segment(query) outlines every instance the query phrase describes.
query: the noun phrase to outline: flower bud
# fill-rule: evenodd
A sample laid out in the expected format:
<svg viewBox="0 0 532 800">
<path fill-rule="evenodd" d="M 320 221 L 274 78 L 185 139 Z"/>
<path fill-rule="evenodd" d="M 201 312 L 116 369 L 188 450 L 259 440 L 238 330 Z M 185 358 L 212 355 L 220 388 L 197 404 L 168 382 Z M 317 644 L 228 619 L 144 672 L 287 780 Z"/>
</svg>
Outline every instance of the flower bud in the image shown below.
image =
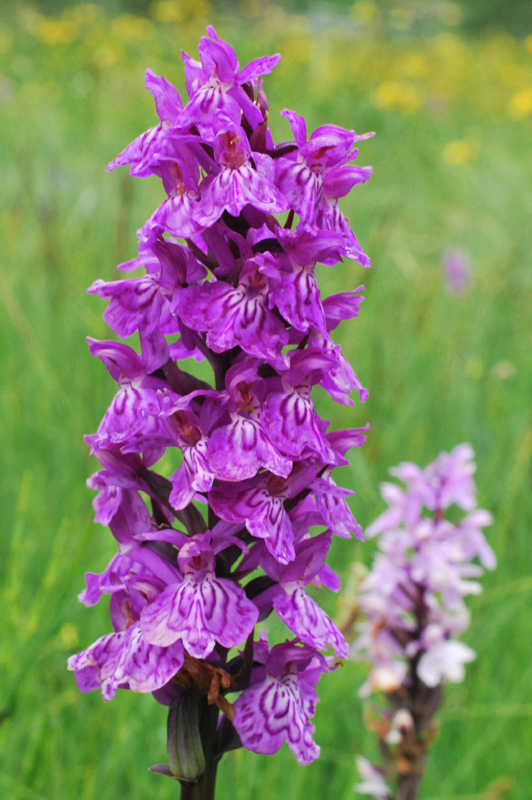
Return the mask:
<svg viewBox="0 0 532 800">
<path fill-rule="evenodd" d="M 182 781 L 195 781 L 202 775 L 205 769 L 205 759 L 202 746 L 199 725 L 199 704 L 200 696 L 191 692 L 181 692 L 172 702 L 169 709 L 167 728 L 167 751 L 169 764 L 152 767 L 152 771 L 172 777 Z"/>
</svg>

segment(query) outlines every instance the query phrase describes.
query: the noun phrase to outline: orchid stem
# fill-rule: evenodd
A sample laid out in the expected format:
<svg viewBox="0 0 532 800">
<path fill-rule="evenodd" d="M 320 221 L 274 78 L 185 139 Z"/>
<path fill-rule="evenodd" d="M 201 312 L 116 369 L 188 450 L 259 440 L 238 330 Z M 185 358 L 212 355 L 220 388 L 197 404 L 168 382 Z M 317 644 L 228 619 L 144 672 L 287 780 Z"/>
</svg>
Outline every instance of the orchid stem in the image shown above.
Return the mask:
<svg viewBox="0 0 532 800">
<path fill-rule="evenodd" d="M 180 800 L 214 800 L 216 775 L 218 762 L 214 754 L 219 712 L 216 704 L 208 705 L 205 697 L 204 706 L 201 710 L 201 720 L 200 724 L 201 736 L 205 760 L 205 772 L 194 782 L 182 781 Z"/>
</svg>

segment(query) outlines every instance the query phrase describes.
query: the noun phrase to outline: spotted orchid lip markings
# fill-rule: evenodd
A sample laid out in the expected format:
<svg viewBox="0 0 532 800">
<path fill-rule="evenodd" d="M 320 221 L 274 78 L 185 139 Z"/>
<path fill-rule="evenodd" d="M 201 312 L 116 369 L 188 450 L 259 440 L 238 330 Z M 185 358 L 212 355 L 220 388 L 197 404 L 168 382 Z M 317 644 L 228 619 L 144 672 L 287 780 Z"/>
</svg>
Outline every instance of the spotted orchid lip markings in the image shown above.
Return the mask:
<svg viewBox="0 0 532 800">
<path fill-rule="evenodd" d="M 326 562 L 333 536 L 362 536 L 345 498 L 351 493 L 335 485 L 330 471 L 348 463 L 345 452 L 364 443 L 366 427 L 335 431 L 317 414 L 313 394 L 324 389 L 336 402 L 353 405 L 352 392 L 364 401 L 367 393 L 330 334 L 341 321 L 357 317 L 363 298 L 363 285 L 323 299 L 319 286 L 320 264 L 331 268 L 345 258 L 369 264 L 337 201 L 370 176 L 370 168 L 353 166 L 355 143 L 366 138 L 334 125 L 323 125 L 308 136 L 304 119 L 294 112 L 285 112 L 294 138 L 277 146 L 268 128 L 269 107 L 261 80 L 279 63 L 280 55 L 265 56 L 241 68 L 233 49 L 210 26 L 199 44 L 199 61 L 183 53 L 187 101 L 167 79 L 146 71 L 146 86 L 155 99 L 158 122 L 123 150 L 107 169 L 129 165 L 131 176 L 160 178 L 166 197 L 138 232 L 138 255 L 118 267 L 124 273 L 145 272 L 113 281 L 96 280 L 88 291 L 108 302 L 103 319 L 120 339 L 137 336 L 140 347 L 123 342 L 88 340 L 90 353 L 102 361 L 118 389 L 97 431 L 85 438 L 102 467 L 87 483 L 95 492 L 95 521 L 109 526 L 117 544 L 117 552 L 103 573 L 88 573 L 80 600 L 90 606 L 109 594 L 112 631 L 68 660 L 81 692 L 99 688 L 107 701 L 120 689 L 151 693 L 169 708 L 168 765 L 158 765 L 154 771 L 198 786 L 197 798 L 212 799 L 215 767 L 222 753 L 239 743 L 257 753 L 275 753 L 285 741 L 301 764 L 318 757 L 311 720 L 317 700 L 315 684 L 348 650 L 342 634 L 308 591 L 309 584 L 337 591 L 340 582 Z M 274 612 L 287 627 L 286 641 L 271 645 L 256 625 Z M 182 738 L 179 725 L 191 725 L 190 737 Z M 202 378 L 194 374 L 193 362 L 202 362 Z"/>
</svg>

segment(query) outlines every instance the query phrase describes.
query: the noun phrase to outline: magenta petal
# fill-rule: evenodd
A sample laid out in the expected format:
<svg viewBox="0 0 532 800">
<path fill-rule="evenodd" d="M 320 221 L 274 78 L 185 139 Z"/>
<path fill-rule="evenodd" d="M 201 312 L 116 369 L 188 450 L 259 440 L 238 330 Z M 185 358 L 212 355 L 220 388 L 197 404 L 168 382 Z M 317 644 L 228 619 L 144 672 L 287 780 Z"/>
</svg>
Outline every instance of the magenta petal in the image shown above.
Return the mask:
<svg viewBox="0 0 532 800">
<path fill-rule="evenodd" d="M 349 193 L 353 186 L 365 183 L 371 177 L 372 171 L 372 167 L 358 167 L 351 165 L 340 165 L 327 170 L 324 182 L 324 188 L 325 192 L 328 196 L 336 198 L 343 197 Z"/>
<path fill-rule="evenodd" d="M 293 135 L 298 146 L 301 147 L 306 143 L 306 123 L 303 117 L 288 109 L 284 109 L 281 113 L 282 116 L 288 119 Z"/>
<path fill-rule="evenodd" d="M 106 635 L 82 652 L 69 658 L 68 668 L 75 671 L 76 682 L 82 692 L 101 687 L 103 700 L 111 700 L 120 685 L 139 692 L 152 692 L 167 683 L 183 665 L 183 647 L 179 642 L 168 648 L 153 646 L 146 641 L 138 623 L 126 630 Z"/>
<path fill-rule="evenodd" d="M 152 333 L 158 326 L 166 324 L 171 314 L 169 301 L 161 291 L 156 279 L 149 274 L 141 278 L 111 282 L 105 282 L 97 279 L 89 289 L 87 293 L 94 293 L 110 301 L 103 317 L 107 324 L 122 338 L 126 338 L 139 329 L 148 334 Z"/>
<path fill-rule="evenodd" d="M 195 493 L 208 491 L 211 487 L 215 476 L 210 469 L 206 456 L 207 440 L 202 438 L 195 447 L 185 448 L 183 452 L 183 462 L 180 468 L 171 476 L 172 491 L 168 500 L 175 509 L 185 508 L 191 501 Z"/>
<path fill-rule="evenodd" d="M 108 164 L 107 171 L 111 171 L 117 167 L 131 164 L 130 175 L 141 177 L 146 177 L 154 173 L 153 160 L 156 149 L 162 140 L 163 136 L 163 129 L 160 124 L 146 131 L 139 136 L 129 145 L 112 161 Z"/>
<path fill-rule="evenodd" d="M 299 215 L 302 223 L 306 225 L 316 225 L 316 210 L 322 196 L 322 179 L 320 175 L 311 170 L 306 161 L 299 155 L 296 160 L 290 156 L 281 158 L 276 161 L 276 184 L 288 202 L 289 206 L 295 210 Z"/>
<path fill-rule="evenodd" d="M 246 596 L 244 591 L 230 580 L 208 577 L 198 582 L 191 578 L 187 579 L 177 586 L 170 586 L 143 611 L 141 617 L 141 625 L 148 641 L 165 646 L 178 640 L 182 640 L 188 652 L 196 658 L 206 658 L 218 642 L 227 648 L 241 644 L 253 629 L 258 617 L 258 609 Z"/>
<path fill-rule="evenodd" d="M 144 444 L 147 440 L 160 445 L 171 444 L 171 437 L 159 418 L 159 406 L 156 389 L 126 384 L 121 386 L 106 413 L 95 435 L 86 437 L 86 442 L 94 449 L 104 448 L 111 444 L 119 445 L 125 448 L 124 452 L 139 452 L 144 449 Z"/>
<path fill-rule="evenodd" d="M 316 453 L 324 462 L 329 462 L 331 455 L 331 450 L 321 431 L 320 421 L 315 411 L 310 394 L 310 387 L 304 385 L 300 387 L 298 391 L 285 384 L 285 392 L 273 392 L 268 396 L 265 404 L 263 417 L 266 430 L 274 445 L 286 456 L 293 459 L 299 459 Z"/>
<path fill-rule="evenodd" d="M 285 586 L 285 594 L 278 595 L 273 601 L 273 607 L 280 618 L 295 635 L 304 643 L 319 649 L 326 649 L 330 644 L 339 658 L 347 658 L 349 648 L 343 636 L 337 627 L 319 606 L 304 590 L 302 586 L 296 586 L 289 592 L 289 586 Z"/>
<path fill-rule="evenodd" d="M 277 561 L 283 564 L 287 564 L 295 558 L 294 541 L 294 536 L 290 519 L 284 507 L 283 497 L 270 494 L 262 485 L 240 488 L 225 484 L 209 493 L 209 501 L 214 511 L 223 519 L 230 522 L 242 522 L 253 536 L 264 539 L 267 548 Z"/>
<path fill-rule="evenodd" d="M 320 294 L 314 272 L 312 267 L 304 267 L 294 264 L 292 272 L 283 274 L 280 286 L 276 288 L 272 294 L 272 298 L 284 319 L 299 331 L 306 332 L 311 325 L 318 330 L 325 332 L 326 328 L 324 311 L 321 301 Z"/>
<path fill-rule="evenodd" d="M 274 54 L 276 55 L 261 57 L 253 60 L 237 74 L 237 80 L 240 85 L 248 81 L 252 81 L 262 75 L 271 73 L 281 59 L 281 54 Z"/>
<path fill-rule="evenodd" d="M 257 421 L 235 416 L 231 424 L 216 429 L 210 437 L 207 450 L 210 464 L 217 477 L 222 480 L 235 481 L 245 480 L 252 477 L 263 467 L 282 477 L 288 477 L 292 467 L 292 462 L 279 453 L 267 437 Z"/>
<path fill-rule="evenodd" d="M 234 216 L 239 215 L 245 205 L 249 204 L 266 213 L 277 213 L 287 210 L 288 206 L 286 200 L 273 183 L 268 180 L 246 163 L 237 169 L 225 168 L 212 180 L 206 180 L 202 185 L 201 210 L 198 214 L 197 218 L 200 223 L 207 227 L 215 223 L 225 210 Z"/>
<path fill-rule="evenodd" d="M 203 226 L 195 220 L 195 215 L 199 206 L 196 198 L 197 192 L 187 192 L 169 198 L 161 204 L 140 230 L 138 234 L 141 240 L 149 240 L 154 236 L 158 236 L 160 231 L 165 231 L 178 238 L 188 238 L 194 236 L 202 231 Z"/>
<path fill-rule="evenodd" d="M 163 77 L 157 76 L 152 70 L 147 69 L 145 75 L 145 83 L 146 87 L 152 94 L 154 98 L 158 115 L 161 121 L 175 123 L 177 117 L 182 109 L 182 102 L 179 94 L 176 88 L 168 81 Z"/>
<path fill-rule="evenodd" d="M 320 750 L 312 738 L 313 726 L 310 722 L 307 705 L 301 691 L 297 675 L 290 673 L 279 679 L 267 674 L 264 680 L 243 691 L 235 703 L 235 715 L 233 723 L 240 736 L 243 745 L 253 752 L 271 754 L 277 752 L 285 740 L 300 764 L 306 764 L 318 758 Z"/>
</svg>

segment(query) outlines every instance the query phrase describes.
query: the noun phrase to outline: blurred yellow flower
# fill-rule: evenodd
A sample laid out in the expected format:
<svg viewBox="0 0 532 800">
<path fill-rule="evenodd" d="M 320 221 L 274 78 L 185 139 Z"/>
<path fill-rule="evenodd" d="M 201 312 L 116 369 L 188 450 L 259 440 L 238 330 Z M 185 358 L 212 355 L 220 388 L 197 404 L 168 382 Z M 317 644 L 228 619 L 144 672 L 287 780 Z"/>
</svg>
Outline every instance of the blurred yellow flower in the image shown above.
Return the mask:
<svg viewBox="0 0 532 800">
<path fill-rule="evenodd" d="M 153 34 L 153 23 L 146 19 L 130 14 L 124 14 L 112 20 L 111 27 L 111 36 L 120 38 L 124 41 L 135 39 L 146 40 L 150 39 Z"/>
<path fill-rule="evenodd" d="M 517 119 L 521 119 L 524 118 L 532 113 L 532 87 L 528 87 L 517 92 L 511 97 L 509 105 L 509 115 Z"/>
<path fill-rule="evenodd" d="M 93 65 L 97 68 L 104 71 L 117 65 L 120 60 L 122 54 L 120 50 L 108 44 L 102 44 L 93 51 L 91 60 Z"/>
<path fill-rule="evenodd" d="M 400 66 L 401 71 L 404 75 L 412 77 L 424 77 L 428 74 L 429 68 L 429 64 L 425 54 L 418 52 L 413 52 L 411 53 L 407 53 L 401 61 Z"/>
<path fill-rule="evenodd" d="M 78 33 L 78 26 L 70 19 L 57 19 L 42 17 L 35 32 L 35 37 L 50 46 L 68 44 L 74 41 Z"/>
<path fill-rule="evenodd" d="M 299 37 L 292 38 L 290 42 L 290 49 L 289 54 L 291 62 L 305 63 L 309 61 L 311 54 L 311 40 L 307 37 Z"/>
<path fill-rule="evenodd" d="M 373 101 L 376 106 L 383 109 L 396 109 L 407 112 L 413 112 L 419 109 L 422 103 L 422 99 L 419 91 L 414 86 L 396 81 L 389 80 L 381 83 L 377 86 L 373 93 Z"/>
<path fill-rule="evenodd" d="M 204 0 L 158 0 L 152 4 L 150 11 L 153 18 L 160 22 L 166 23 L 181 22 L 187 19 L 192 19 L 196 20 L 205 19 L 211 12 L 210 4 Z"/>
<path fill-rule="evenodd" d="M 461 165 L 469 163 L 478 155 L 478 143 L 470 139 L 463 139 L 449 142 L 445 147 L 443 151 L 443 159 L 448 163 L 454 165 Z"/>
</svg>

